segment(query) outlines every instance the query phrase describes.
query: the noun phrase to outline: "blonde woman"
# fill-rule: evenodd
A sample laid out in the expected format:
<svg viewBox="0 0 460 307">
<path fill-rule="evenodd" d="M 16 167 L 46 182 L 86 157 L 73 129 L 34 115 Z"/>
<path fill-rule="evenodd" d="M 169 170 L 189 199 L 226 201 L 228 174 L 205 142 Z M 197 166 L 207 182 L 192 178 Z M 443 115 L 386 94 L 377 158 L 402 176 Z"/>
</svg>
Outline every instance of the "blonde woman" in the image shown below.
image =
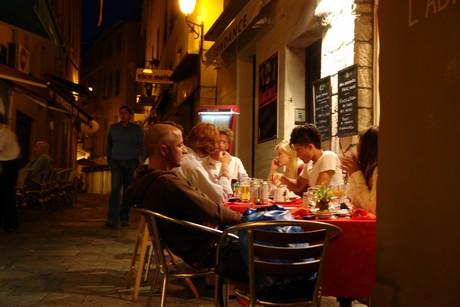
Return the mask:
<svg viewBox="0 0 460 307">
<path fill-rule="evenodd" d="M 275 157 L 272 161 L 269 174 L 267 180 L 272 187 L 277 187 L 281 184 L 280 179 L 283 174 L 288 178 L 297 179 L 299 171 L 299 161 L 295 150 L 290 146 L 289 141 L 283 139 L 275 148 Z M 278 173 L 277 169 L 284 167 L 284 173 Z"/>
</svg>

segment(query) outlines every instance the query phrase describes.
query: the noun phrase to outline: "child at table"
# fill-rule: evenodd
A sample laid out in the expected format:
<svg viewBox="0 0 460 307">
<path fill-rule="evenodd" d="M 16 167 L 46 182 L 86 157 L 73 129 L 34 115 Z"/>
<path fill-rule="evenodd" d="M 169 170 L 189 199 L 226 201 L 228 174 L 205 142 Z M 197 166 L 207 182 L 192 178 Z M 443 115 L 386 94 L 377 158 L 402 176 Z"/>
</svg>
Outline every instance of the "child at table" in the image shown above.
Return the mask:
<svg viewBox="0 0 460 307">
<path fill-rule="evenodd" d="M 378 146 L 378 126 L 372 126 L 360 132 L 360 138 L 358 143 L 356 152 L 351 151 L 341 158 L 341 167 L 348 175 L 349 189 L 348 194 L 353 203 L 354 208 L 362 208 L 367 210 L 372 213 L 376 214 L 376 194 L 378 171 Z"/>
</svg>

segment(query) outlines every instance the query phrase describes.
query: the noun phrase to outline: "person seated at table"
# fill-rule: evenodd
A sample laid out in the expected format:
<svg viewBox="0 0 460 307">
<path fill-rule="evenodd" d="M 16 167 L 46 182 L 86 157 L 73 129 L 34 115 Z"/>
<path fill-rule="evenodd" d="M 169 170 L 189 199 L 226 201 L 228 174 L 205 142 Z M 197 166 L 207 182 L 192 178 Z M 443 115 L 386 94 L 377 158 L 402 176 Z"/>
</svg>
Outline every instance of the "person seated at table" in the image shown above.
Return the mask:
<svg viewBox="0 0 460 307">
<path fill-rule="evenodd" d="M 313 124 L 306 124 L 304 125 L 295 127 L 291 133 L 289 144 L 293 146 L 298 156 L 305 164 L 305 165 L 297 179 L 291 179 L 284 175 L 280 176 L 280 182 L 285 185 L 294 192 L 303 190 L 307 186 L 314 186 L 323 184 L 328 185 L 338 185 L 343 184 L 342 172 L 340 168 L 340 162 L 338 156 L 334 152 L 321 149 L 321 134 L 318 128 Z"/>
<path fill-rule="evenodd" d="M 275 187 L 279 187 L 281 183 L 280 180 L 282 175 L 293 179 L 297 179 L 303 165 L 299 160 L 295 151 L 292 147 L 287 140 L 283 140 L 275 146 L 275 158 L 272 160 L 267 182 L 271 185 L 272 191 Z M 277 169 L 284 167 L 284 173 L 278 173 Z"/>
<path fill-rule="evenodd" d="M 171 121 L 163 121 L 160 123 L 164 124 L 168 124 L 174 126 L 180 130 L 182 134 L 184 131 L 184 127 L 182 125 L 175 123 L 177 122 Z M 149 160 L 148 156 L 147 156 L 144 162 L 144 165 L 149 165 Z M 155 123 L 157 123 L 156 121 Z"/>
<path fill-rule="evenodd" d="M 376 214 L 376 201 L 378 170 L 378 126 L 372 126 L 367 128 L 359 133 L 360 139 L 359 139 L 356 152 L 350 151 L 341 158 L 341 168 L 347 173 L 349 185 L 348 195 L 352 201 L 354 208 L 362 208 L 367 210 L 372 213 Z"/>
<path fill-rule="evenodd" d="M 54 162 L 53 158 L 49 154 L 49 146 L 47 142 L 43 141 L 39 141 L 35 143 L 34 152 L 35 156 L 34 159 L 25 165 L 24 169 L 32 170 L 31 171 L 26 181 L 27 189 L 37 190 L 40 186 L 40 179 L 38 178 L 41 174 L 45 172 L 53 169 Z"/>
<path fill-rule="evenodd" d="M 229 128 L 225 127 L 217 127 L 219 134 L 219 147 L 215 152 L 204 158 L 204 163 L 205 167 L 212 173 L 214 179 L 218 179 L 220 177 L 221 173 L 222 164 L 219 159 L 220 152 L 228 152 L 229 146 L 233 139 L 234 134 Z M 229 176 L 232 181 L 236 181 L 241 179 L 243 173 L 247 173 L 242 162 L 237 156 L 232 156 L 228 167 L 229 171 Z"/>
<path fill-rule="evenodd" d="M 177 175 L 172 169 L 180 166 L 183 156 L 188 151 L 184 145 L 181 131 L 177 127 L 167 124 L 152 124 L 145 134 L 145 147 L 149 156 L 149 165 L 142 166 L 126 192 L 127 204 L 134 205 L 166 215 L 173 218 L 185 220 L 208 226 L 234 225 L 241 222 L 241 215 L 212 200 L 189 182 Z M 212 234 L 169 223 L 161 223 L 159 225 L 164 240 L 173 253 L 180 257 L 188 264 L 196 268 L 209 268 L 215 266 L 215 255 L 212 249 L 217 238 Z M 246 268 L 238 250 L 234 249 L 229 253 L 226 263 L 229 263 L 229 268 L 224 267 L 223 273 L 238 280 L 245 280 L 242 276 L 246 276 Z"/>
<path fill-rule="evenodd" d="M 222 164 L 220 173 L 218 178 L 214 179 L 212 173 L 205 168 L 203 158 L 215 152 L 218 147 L 219 134 L 217 129 L 213 124 L 207 123 L 200 123 L 194 126 L 186 138 L 185 142 L 187 146 L 187 152 L 184 156 L 183 161 L 180 167 L 174 168 L 177 175 L 187 180 L 214 201 L 221 204 L 225 204 L 233 192 L 231 185 L 231 181 L 229 173 L 229 167 L 231 156 L 228 152 L 219 152 L 218 159 Z"/>
</svg>

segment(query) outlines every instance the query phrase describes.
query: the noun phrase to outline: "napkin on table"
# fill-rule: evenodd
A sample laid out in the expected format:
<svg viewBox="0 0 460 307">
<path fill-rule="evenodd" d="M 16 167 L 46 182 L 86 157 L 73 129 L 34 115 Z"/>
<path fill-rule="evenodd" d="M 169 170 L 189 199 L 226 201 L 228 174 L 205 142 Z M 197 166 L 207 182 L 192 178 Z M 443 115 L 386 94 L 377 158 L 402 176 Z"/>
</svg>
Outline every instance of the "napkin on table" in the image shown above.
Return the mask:
<svg viewBox="0 0 460 307">
<path fill-rule="evenodd" d="M 351 213 L 351 219 L 360 220 L 374 220 L 376 219 L 376 215 L 367 211 L 367 210 L 360 208 L 356 208 L 358 209 L 354 209 Z"/>
</svg>

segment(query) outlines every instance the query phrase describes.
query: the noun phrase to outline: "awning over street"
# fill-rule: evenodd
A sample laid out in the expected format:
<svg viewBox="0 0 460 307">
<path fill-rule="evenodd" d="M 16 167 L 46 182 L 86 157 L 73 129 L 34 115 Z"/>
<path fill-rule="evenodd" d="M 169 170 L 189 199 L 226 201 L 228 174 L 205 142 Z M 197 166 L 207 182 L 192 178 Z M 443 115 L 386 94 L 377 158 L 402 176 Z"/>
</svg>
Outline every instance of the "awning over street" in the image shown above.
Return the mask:
<svg viewBox="0 0 460 307">
<path fill-rule="evenodd" d="M 30 96 L 32 100 L 42 106 L 51 108 L 51 109 L 62 112 L 67 112 L 61 108 L 57 108 L 56 104 L 52 102 L 51 97 L 47 88 L 47 84 L 43 81 L 31 75 L 23 73 L 7 66 L 0 64 L 0 79 L 2 79 L 25 94 Z"/>
<path fill-rule="evenodd" d="M 54 89 L 58 90 L 64 94 L 73 96 L 77 96 L 90 99 L 95 98 L 96 98 L 94 94 L 86 87 L 82 85 L 78 84 L 72 82 L 54 75 L 49 74 L 48 73 L 47 78 L 53 87 Z"/>
<path fill-rule="evenodd" d="M 0 64 L 0 79 L 3 79 L 7 81 L 12 85 L 31 97 L 33 101 L 50 108 L 59 111 L 75 115 L 84 122 L 91 126 L 92 117 L 88 115 L 85 111 L 75 104 L 72 92 L 76 92 L 87 95 L 92 95 L 88 89 L 84 90 L 84 87 L 66 80 L 69 84 L 69 90 L 65 90 L 51 82 L 51 86 L 46 82 L 31 75 L 23 73 L 17 70 L 4 65 Z M 51 97 L 50 89 L 56 91 L 63 99 L 59 100 L 52 96 Z M 65 80 L 60 78 L 58 79 Z"/>
</svg>

